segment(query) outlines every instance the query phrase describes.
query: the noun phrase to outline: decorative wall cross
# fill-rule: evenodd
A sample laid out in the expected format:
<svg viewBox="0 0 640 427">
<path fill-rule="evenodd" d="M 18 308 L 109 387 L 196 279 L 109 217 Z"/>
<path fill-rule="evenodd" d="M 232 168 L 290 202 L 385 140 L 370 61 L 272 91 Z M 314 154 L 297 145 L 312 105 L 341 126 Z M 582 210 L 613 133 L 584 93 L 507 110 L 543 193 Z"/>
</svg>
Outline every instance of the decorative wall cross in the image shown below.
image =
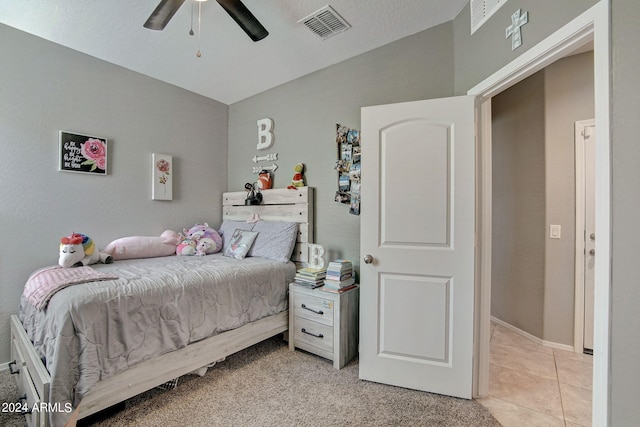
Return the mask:
<svg viewBox="0 0 640 427">
<path fill-rule="evenodd" d="M 521 46 L 522 42 L 521 27 L 527 23 L 528 23 L 528 12 L 525 11 L 521 16 L 521 9 L 519 9 L 511 15 L 512 24 L 506 28 L 506 38 L 512 37 L 512 50 L 514 50 Z"/>
</svg>

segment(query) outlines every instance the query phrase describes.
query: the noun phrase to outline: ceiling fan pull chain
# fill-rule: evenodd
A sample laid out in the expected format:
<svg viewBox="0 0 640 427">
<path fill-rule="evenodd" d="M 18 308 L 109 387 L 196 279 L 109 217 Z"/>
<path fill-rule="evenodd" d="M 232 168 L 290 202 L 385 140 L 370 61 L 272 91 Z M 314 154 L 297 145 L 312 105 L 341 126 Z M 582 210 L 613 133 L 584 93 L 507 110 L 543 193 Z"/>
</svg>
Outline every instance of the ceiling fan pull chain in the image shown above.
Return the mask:
<svg viewBox="0 0 640 427">
<path fill-rule="evenodd" d="M 191 36 L 195 35 L 194 34 L 193 27 L 193 23 L 194 7 L 194 3 L 192 0 L 191 5 L 191 24 L 189 34 Z"/>
<path fill-rule="evenodd" d="M 201 10 L 202 2 L 198 2 L 198 49 L 196 55 L 199 59 L 201 56 L 200 46 L 201 42 Z"/>
</svg>

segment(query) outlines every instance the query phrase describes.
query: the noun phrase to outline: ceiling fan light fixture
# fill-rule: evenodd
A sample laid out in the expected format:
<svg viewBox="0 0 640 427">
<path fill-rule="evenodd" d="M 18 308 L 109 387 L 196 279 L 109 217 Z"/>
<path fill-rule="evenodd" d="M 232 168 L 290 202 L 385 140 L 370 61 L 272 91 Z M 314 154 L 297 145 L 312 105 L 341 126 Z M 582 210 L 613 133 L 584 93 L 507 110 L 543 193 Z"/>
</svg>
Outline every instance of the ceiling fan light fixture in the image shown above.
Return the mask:
<svg viewBox="0 0 640 427">
<path fill-rule="evenodd" d="M 269 33 L 253 14 L 248 10 L 241 0 L 216 0 L 218 4 L 222 7 L 241 28 L 254 42 L 261 40 L 266 37 Z M 161 0 L 150 16 L 144 24 L 144 27 L 155 30 L 163 30 L 176 12 L 186 0 Z M 199 8 L 204 0 L 193 0 L 198 2 Z"/>
</svg>

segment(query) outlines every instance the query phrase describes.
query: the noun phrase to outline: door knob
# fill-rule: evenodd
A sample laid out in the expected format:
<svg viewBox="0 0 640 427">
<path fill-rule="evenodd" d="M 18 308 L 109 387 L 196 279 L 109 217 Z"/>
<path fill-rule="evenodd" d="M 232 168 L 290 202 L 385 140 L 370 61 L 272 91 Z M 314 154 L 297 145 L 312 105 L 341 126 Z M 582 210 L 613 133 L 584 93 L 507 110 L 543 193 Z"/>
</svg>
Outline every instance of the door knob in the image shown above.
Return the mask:
<svg viewBox="0 0 640 427">
<path fill-rule="evenodd" d="M 373 262 L 373 257 L 371 255 L 367 254 L 364 258 L 365 259 L 363 259 L 366 264 L 369 264 Z"/>
<path fill-rule="evenodd" d="M 595 254 L 595 249 L 591 249 L 589 252 L 589 255 L 594 256 Z"/>
</svg>

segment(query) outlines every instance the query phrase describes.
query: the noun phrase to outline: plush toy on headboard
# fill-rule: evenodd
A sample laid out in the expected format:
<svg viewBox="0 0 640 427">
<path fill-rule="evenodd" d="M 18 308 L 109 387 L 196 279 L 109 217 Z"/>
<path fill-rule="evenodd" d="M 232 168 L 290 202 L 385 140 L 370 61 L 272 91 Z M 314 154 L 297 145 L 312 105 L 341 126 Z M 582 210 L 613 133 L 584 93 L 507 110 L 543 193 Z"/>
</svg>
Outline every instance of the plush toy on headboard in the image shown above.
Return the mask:
<svg viewBox="0 0 640 427">
<path fill-rule="evenodd" d="M 62 238 L 60 242 L 59 253 L 59 265 L 65 268 L 77 266 L 84 266 L 101 262 L 108 264 L 113 262 L 111 255 L 104 253 L 98 251 L 94 242 L 90 237 L 80 233 L 73 233 L 72 235 Z"/>
<path fill-rule="evenodd" d="M 272 180 L 271 175 L 269 171 L 265 169 L 264 169 L 259 172 L 257 183 L 258 187 L 260 190 L 264 190 L 271 189 L 272 185 Z"/>
<path fill-rule="evenodd" d="M 292 189 L 296 189 L 299 187 L 304 187 L 305 185 L 303 173 L 304 173 L 304 165 L 303 163 L 299 163 L 294 166 L 294 172 L 295 172 L 290 185 L 286 188 Z"/>
</svg>

